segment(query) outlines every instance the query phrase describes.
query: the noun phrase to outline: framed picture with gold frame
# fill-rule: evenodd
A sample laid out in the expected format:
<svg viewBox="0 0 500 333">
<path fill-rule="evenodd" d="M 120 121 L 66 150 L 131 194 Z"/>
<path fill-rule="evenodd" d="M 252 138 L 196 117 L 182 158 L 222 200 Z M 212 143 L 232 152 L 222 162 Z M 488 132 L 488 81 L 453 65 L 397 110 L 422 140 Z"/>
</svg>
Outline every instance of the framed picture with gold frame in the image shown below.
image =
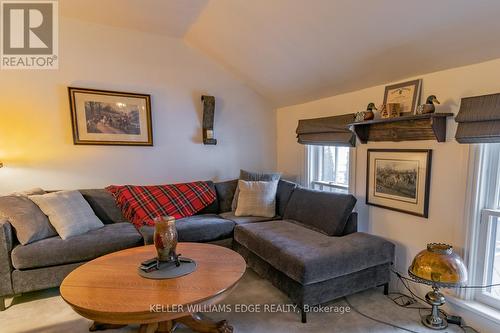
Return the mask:
<svg viewBox="0 0 500 333">
<path fill-rule="evenodd" d="M 367 159 L 366 202 L 367 204 L 423 217 L 428 218 L 432 150 L 418 149 L 369 149 Z"/>
<path fill-rule="evenodd" d="M 411 81 L 390 85 L 385 87 L 384 100 L 383 104 L 385 105 L 389 103 L 398 103 L 400 106 L 400 115 L 410 115 L 415 114 L 417 107 L 420 102 L 421 96 L 421 90 L 422 82 L 421 78 L 416 80 Z"/>
<path fill-rule="evenodd" d="M 73 131 L 74 145 L 116 145 L 139 146 L 153 146 L 153 141 L 151 110 L 151 95 L 143 94 L 91 89 L 68 87 Z"/>
</svg>

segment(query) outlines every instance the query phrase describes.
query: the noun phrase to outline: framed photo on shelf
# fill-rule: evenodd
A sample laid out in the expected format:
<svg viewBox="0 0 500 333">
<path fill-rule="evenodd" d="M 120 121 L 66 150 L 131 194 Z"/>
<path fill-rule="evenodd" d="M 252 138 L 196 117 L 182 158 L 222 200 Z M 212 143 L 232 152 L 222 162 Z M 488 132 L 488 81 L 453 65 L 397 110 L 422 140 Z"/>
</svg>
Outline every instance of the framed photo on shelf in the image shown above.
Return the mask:
<svg viewBox="0 0 500 333">
<path fill-rule="evenodd" d="M 367 159 L 366 203 L 371 205 L 428 218 L 432 150 L 412 150 L 390 149 L 369 149 Z"/>
<path fill-rule="evenodd" d="M 79 145 L 116 145 L 139 146 L 152 146 L 153 144 L 150 95 L 102 90 L 68 87 L 72 120 L 74 144 Z"/>
<path fill-rule="evenodd" d="M 420 79 L 410 81 L 387 86 L 385 87 L 384 100 L 383 104 L 385 105 L 389 103 L 400 103 L 400 111 L 401 115 L 411 115 L 415 114 L 417 106 L 419 105 L 421 97 L 421 92 L 422 80 Z"/>
</svg>

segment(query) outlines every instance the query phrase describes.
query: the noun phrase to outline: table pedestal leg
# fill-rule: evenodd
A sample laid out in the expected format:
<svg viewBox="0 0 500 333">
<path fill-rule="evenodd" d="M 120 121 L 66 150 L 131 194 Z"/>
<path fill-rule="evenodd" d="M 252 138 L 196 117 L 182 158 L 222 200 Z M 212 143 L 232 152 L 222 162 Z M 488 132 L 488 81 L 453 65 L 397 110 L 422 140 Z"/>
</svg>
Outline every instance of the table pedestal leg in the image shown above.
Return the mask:
<svg viewBox="0 0 500 333">
<path fill-rule="evenodd" d="M 159 325 L 157 324 L 159 323 L 150 323 L 148 324 L 141 324 L 139 329 L 139 333 L 154 333 L 156 332 Z"/>
<path fill-rule="evenodd" d="M 203 333 L 233 333 L 233 327 L 228 324 L 226 320 L 224 320 L 217 322 L 207 319 L 203 319 L 200 315 L 196 314 L 191 314 L 191 315 L 175 319 L 175 323 L 176 322 L 183 324 L 187 326 L 191 329 L 196 332 Z"/>
<path fill-rule="evenodd" d="M 104 323 L 94 322 L 89 329 L 90 332 L 100 331 L 104 330 L 113 329 L 118 329 L 127 326 L 127 325 L 112 324 L 108 324 Z"/>
<path fill-rule="evenodd" d="M 203 318 L 198 314 L 191 314 L 191 315 L 175 319 L 174 321 L 165 321 L 157 323 L 141 324 L 139 329 L 139 333 L 172 333 L 175 329 L 175 323 L 179 323 L 188 327 L 192 330 L 199 333 L 233 333 L 233 327 L 228 324 L 226 320 L 224 320 L 217 322 L 211 320 L 207 318 Z M 88 329 L 92 332 L 111 329 L 119 329 L 128 325 L 109 324 L 94 322 L 92 326 Z"/>
<path fill-rule="evenodd" d="M 169 333 L 173 332 L 174 328 L 173 322 L 171 321 L 163 321 L 165 322 L 160 322 L 156 331 L 156 333 Z"/>
</svg>

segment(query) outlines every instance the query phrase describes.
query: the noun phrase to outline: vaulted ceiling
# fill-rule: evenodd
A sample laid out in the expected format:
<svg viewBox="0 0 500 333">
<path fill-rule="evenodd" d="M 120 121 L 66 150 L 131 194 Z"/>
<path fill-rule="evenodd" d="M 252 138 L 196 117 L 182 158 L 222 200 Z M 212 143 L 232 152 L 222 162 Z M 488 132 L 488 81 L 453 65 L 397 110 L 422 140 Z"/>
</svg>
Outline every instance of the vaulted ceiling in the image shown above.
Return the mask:
<svg viewBox="0 0 500 333">
<path fill-rule="evenodd" d="M 500 0 L 421 0 L 417 1 L 383 0 L 374 1 L 360 0 L 111 0 L 65 0 L 60 2 L 62 15 L 85 20 L 180 38 L 218 62 L 246 82 L 250 86 L 278 106 L 290 105 L 434 71 L 483 61 L 500 57 L 500 19 Z"/>
<path fill-rule="evenodd" d="M 80 19 L 106 25 L 137 30 L 150 33 L 160 34 L 165 36 L 182 38 L 207 4 L 209 0 L 63 0 L 59 2 L 61 15 L 72 18 Z"/>
</svg>

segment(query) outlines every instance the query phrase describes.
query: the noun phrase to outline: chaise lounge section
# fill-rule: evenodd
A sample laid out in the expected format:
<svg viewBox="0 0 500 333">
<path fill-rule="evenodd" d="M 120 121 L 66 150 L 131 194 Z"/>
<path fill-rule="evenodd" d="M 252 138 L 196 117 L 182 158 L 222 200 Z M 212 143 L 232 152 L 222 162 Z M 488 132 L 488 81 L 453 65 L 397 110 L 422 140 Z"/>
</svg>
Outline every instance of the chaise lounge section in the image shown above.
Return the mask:
<svg viewBox="0 0 500 333">
<path fill-rule="evenodd" d="M 312 306 L 320 304 L 376 286 L 385 285 L 385 293 L 390 279 L 390 266 L 394 259 L 394 244 L 379 237 L 356 231 L 357 227 L 356 213 L 352 212 L 356 199 L 350 195 L 314 191 L 298 187 L 293 192 L 284 214 L 283 220 L 252 224 L 238 225 L 234 233 L 234 248 L 243 255 L 250 267 L 288 295 L 302 309 L 302 321 L 306 322 L 305 306 Z"/>
</svg>

